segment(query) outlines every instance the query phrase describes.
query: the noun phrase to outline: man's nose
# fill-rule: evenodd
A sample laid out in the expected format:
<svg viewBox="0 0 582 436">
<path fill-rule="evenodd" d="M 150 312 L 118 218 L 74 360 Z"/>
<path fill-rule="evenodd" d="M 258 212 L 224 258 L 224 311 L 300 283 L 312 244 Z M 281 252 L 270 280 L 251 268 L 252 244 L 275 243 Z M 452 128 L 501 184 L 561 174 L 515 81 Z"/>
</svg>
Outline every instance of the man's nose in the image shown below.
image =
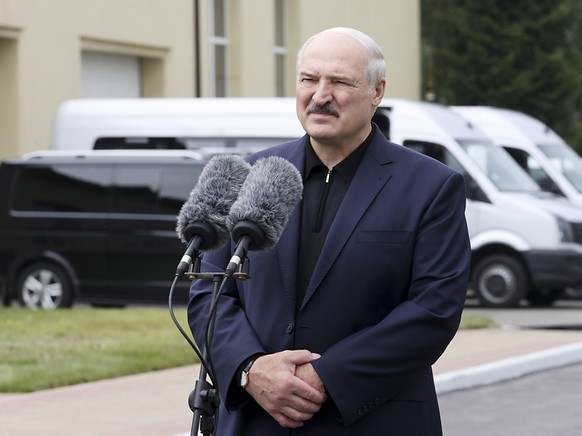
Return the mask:
<svg viewBox="0 0 582 436">
<path fill-rule="evenodd" d="M 322 105 L 332 100 L 333 98 L 333 87 L 330 81 L 324 80 L 320 80 L 317 84 L 315 91 L 312 97 L 313 101 L 320 105 Z"/>
</svg>

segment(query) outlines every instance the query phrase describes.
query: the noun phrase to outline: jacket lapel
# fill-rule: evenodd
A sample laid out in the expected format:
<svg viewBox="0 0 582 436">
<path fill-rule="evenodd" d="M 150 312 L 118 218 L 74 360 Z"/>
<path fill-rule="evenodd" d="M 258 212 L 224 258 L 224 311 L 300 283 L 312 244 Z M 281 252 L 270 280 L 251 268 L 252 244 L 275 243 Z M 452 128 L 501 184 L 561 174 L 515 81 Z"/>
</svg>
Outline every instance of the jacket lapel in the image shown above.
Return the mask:
<svg viewBox="0 0 582 436">
<path fill-rule="evenodd" d="M 299 238 L 301 215 L 301 204 L 299 203 L 295 208 L 289 217 L 288 221 L 275 248 L 276 252 L 283 290 L 289 306 L 295 310 L 296 290 L 298 262 Z M 296 142 L 298 142 L 297 146 L 292 147 L 293 153 L 286 155 L 280 155 L 292 163 L 299 171 L 303 176 L 305 155 L 305 147 L 308 136 L 305 136 Z"/>
</svg>

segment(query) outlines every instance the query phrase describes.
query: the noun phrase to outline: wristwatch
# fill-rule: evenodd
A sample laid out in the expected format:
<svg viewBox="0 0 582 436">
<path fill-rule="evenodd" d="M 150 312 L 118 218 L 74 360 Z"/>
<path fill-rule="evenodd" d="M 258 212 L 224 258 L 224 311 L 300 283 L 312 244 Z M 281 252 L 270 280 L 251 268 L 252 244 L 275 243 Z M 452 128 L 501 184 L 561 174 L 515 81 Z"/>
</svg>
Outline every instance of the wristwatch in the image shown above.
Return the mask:
<svg viewBox="0 0 582 436">
<path fill-rule="evenodd" d="M 247 364 L 244 368 L 241 373 L 240 380 L 240 387 L 244 389 L 248 385 L 249 381 L 249 374 L 250 370 L 256 359 L 252 358 Z"/>
</svg>

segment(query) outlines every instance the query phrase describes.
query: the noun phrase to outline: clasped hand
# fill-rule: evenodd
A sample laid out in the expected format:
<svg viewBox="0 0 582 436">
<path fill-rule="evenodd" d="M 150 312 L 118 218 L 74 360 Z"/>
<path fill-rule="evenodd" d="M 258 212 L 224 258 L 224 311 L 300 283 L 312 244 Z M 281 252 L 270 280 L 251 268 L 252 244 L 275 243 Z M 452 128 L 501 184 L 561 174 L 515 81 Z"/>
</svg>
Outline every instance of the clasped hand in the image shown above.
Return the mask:
<svg viewBox="0 0 582 436">
<path fill-rule="evenodd" d="M 250 370 L 249 383 L 245 389 L 263 409 L 265 409 L 282 427 L 299 428 L 319 410 L 327 398 L 323 384 L 313 367 L 311 363 L 321 356 L 306 350 L 288 350 L 258 357 Z"/>
</svg>

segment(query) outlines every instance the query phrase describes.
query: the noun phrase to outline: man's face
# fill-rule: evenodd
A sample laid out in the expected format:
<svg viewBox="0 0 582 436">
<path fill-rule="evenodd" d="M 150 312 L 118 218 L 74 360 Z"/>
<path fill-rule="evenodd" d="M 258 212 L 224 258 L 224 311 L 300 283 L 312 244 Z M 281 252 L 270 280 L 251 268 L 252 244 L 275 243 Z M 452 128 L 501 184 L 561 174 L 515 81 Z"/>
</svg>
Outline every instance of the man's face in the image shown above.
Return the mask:
<svg viewBox="0 0 582 436">
<path fill-rule="evenodd" d="M 370 131 L 370 120 L 383 95 L 384 81 L 370 93 L 366 73 L 368 59 L 364 47 L 356 40 L 349 36 L 336 32 L 331 32 L 318 37 L 307 46 L 300 61 L 296 94 L 297 115 L 304 129 L 317 143 L 335 145 L 359 145 Z"/>
</svg>

